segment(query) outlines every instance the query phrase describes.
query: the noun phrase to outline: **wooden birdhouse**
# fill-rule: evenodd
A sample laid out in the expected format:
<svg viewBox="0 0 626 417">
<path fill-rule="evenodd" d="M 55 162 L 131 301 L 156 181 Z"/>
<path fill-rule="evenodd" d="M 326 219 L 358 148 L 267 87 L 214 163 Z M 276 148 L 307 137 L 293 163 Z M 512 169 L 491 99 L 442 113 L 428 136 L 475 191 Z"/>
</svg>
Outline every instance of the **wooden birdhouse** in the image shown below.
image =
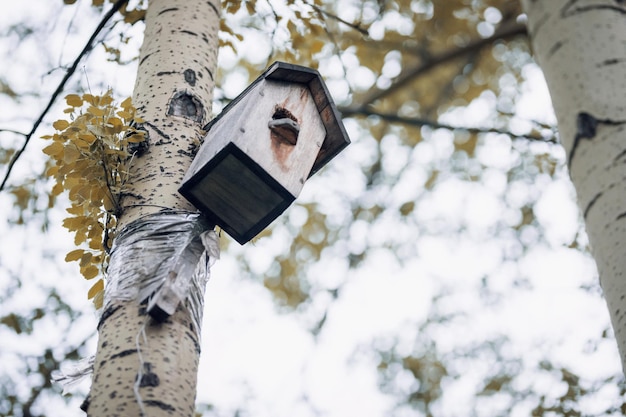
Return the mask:
<svg viewBox="0 0 626 417">
<path fill-rule="evenodd" d="M 350 143 L 337 110 L 319 73 L 306 67 L 277 62 L 270 67 L 206 126 L 207 135 L 188 171 L 179 190 L 191 203 L 241 244 L 246 243 L 264 229 L 288 207 L 299 194 L 306 180 Z"/>
</svg>

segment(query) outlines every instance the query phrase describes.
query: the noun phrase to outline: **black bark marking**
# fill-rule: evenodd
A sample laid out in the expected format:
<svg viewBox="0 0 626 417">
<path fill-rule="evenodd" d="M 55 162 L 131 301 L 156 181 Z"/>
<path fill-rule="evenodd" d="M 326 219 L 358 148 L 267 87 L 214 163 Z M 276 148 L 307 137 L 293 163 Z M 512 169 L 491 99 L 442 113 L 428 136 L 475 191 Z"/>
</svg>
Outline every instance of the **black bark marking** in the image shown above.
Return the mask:
<svg viewBox="0 0 626 417">
<path fill-rule="evenodd" d="M 604 125 L 615 126 L 626 123 L 626 121 L 617 121 L 609 119 L 598 119 L 586 112 L 578 112 L 576 123 L 577 125 L 577 131 L 571 151 L 568 160 L 568 166 L 571 167 L 574 156 L 581 139 L 593 140 L 597 133 L 597 127 L 602 124 Z"/>
<path fill-rule="evenodd" d="M 155 387 L 160 384 L 160 380 L 157 374 L 152 371 L 152 366 L 150 362 L 145 362 L 143 365 L 143 372 L 141 373 L 141 377 L 139 383 L 139 387 Z M 139 375 L 137 375 L 137 379 L 139 379 Z"/>
<path fill-rule="evenodd" d="M 563 47 L 566 42 L 560 41 L 558 41 L 551 47 L 548 53 L 549 58 L 550 57 L 554 55 L 557 51 Z"/>
<path fill-rule="evenodd" d="M 122 307 L 120 306 L 108 306 L 103 312 L 98 323 L 97 328 L 99 330 L 102 324 L 119 309 Z"/>
<path fill-rule="evenodd" d="M 616 220 L 620 220 L 624 218 L 626 218 L 626 212 L 619 214 L 616 218 Z"/>
<path fill-rule="evenodd" d="M 124 357 L 133 354 L 137 353 L 137 350 L 135 349 L 127 349 L 129 350 L 125 350 L 111 356 L 110 358 L 112 361 L 112 359 Z"/>
<path fill-rule="evenodd" d="M 590 210 L 597 201 L 603 194 L 603 192 L 598 192 L 587 205 L 584 211 L 583 216 L 585 220 Z"/>
<path fill-rule="evenodd" d="M 219 16 L 220 14 L 218 9 L 213 3 L 209 1 L 208 4 L 213 10 L 215 13 L 215 14 Z"/>
<path fill-rule="evenodd" d="M 174 74 L 177 72 L 173 71 L 161 71 L 156 74 L 157 76 L 168 75 Z"/>
<path fill-rule="evenodd" d="M 626 14 L 626 7 L 621 6 L 625 2 L 622 0 L 615 0 L 611 1 L 605 0 L 599 4 L 585 5 L 576 5 L 576 3 L 579 3 L 579 0 L 570 0 L 561 10 L 561 16 L 564 18 L 573 16 L 580 13 L 583 13 L 595 10 L 608 10 L 616 12 L 622 14 Z"/>
<path fill-rule="evenodd" d="M 186 69 L 184 72 L 184 77 L 185 81 L 193 87 L 194 85 L 195 87 L 196 80 L 196 76 L 195 72 L 191 69 Z"/>
<path fill-rule="evenodd" d="M 626 61 L 626 58 L 612 58 L 614 59 L 609 59 L 605 60 L 595 66 L 598 68 L 606 66 L 618 64 Z"/>
<path fill-rule="evenodd" d="M 577 131 L 571 151 L 568 160 L 568 166 L 571 167 L 572 161 L 575 154 L 577 148 L 581 139 L 587 139 L 592 140 L 595 136 L 598 122 L 597 119 L 588 113 L 584 112 L 578 113 L 576 122 L 577 126 Z"/>
<path fill-rule="evenodd" d="M 197 33 L 191 31 L 185 30 L 181 30 L 181 33 L 185 33 L 193 36 L 197 36 Z"/>
<path fill-rule="evenodd" d="M 212 80 L 214 80 L 213 75 L 211 71 L 208 67 L 205 67 L 205 68 L 211 79 Z"/>
<path fill-rule="evenodd" d="M 165 133 L 153 124 L 148 122 L 144 122 L 146 124 L 156 131 L 161 137 L 167 140 L 167 142 L 162 139 L 155 143 L 155 145 L 160 145 L 173 143 L 169 135 Z"/>
<path fill-rule="evenodd" d="M 178 148 L 177 153 L 180 154 L 184 155 L 190 158 L 192 158 L 196 155 L 194 153 L 190 151 L 186 151 Z"/>
<path fill-rule="evenodd" d="M 618 159 L 620 159 L 626 155 L 626 150 L 623 151 L 615 157 L 613 161 L 614 163 L 618 161 L 620 160 Z"/>
<path fill-rule="evenodd" d="M 113 399 L 116 398 L 117 394 L 117 391 L 113 390 L 115 391 L 113 391 L 109 394 L 109 398 Z"/>
<path fill-rule="evenodd" d="M 152 55 L 150 54 L 148 54 L 142 58 L 139 63 L 139 65 L 142 65 L 144 62 L 145 61 Z"/>
<path fill-rule="evenodd" d="M 175 407 L 172 406 L 161 401 L 155 400 L 143 400 L 143 404 L 147 405 L 148 406 L 157 407 L 163 410 L 172 412 L 176 410 Z"/>
<path fill-rule="evenodd" d="M 165 9 L 158 13 L 158 15 L 161 15 L 167 12 L 170 12 L 180 10 L 176 7 L 171 8 Z"/>
<path fill-rule="evenodd" d="M 87 413 L 90 403 L 91 399 L 89 393 L 85 398 L 84 400 L 79 407 L 83 412 Z"/>
<path fill-rule="evenodd" d="M 186 118 L 198 123 L 201 123 L 204 117 L 204 107 L 200 101 L 196 97 L 189 93 L 184 91 L 180 92 L 177 92 L 170 101 L 167 114 L 173 116 L 178 116 Z"/>
</svg>

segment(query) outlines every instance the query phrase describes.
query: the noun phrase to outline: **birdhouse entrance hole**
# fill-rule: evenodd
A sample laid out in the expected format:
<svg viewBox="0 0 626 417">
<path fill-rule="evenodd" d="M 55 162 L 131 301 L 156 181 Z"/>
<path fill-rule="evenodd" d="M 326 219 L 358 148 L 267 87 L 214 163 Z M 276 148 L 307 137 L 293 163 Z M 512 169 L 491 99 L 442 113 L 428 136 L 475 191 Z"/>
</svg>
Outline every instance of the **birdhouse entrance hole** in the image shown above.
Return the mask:
<svg viewBox="0 0 626 417">
<path fill-rule="evenodd" d="M 271 120 L 269 121 L 268 126 L 270 128 L 272 141 L 278 141 L 292 145 L 295 145 L 300 131 L 300 126 L 295 116 L 288 110 L 282 107 L 277 107 L 275 110 Z"/>
</svg>

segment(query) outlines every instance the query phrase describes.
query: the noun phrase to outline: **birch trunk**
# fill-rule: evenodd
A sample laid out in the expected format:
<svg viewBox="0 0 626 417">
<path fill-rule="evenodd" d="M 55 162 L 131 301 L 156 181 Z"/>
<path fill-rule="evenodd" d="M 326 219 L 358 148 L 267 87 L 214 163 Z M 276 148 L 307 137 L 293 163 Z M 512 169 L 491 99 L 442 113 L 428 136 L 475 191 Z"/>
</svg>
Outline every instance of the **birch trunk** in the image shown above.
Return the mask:
<svg viewBox="0 0 626 417">
<path fill-rule="evenodd" d="M 624 369 L 626 364 L 626 235 L 626 7 L 622 1 L 597 0 L 523 0 L 523 5 L 528 16 L 529 31 L 535 55 L 544 73 L 558 120 L 560 137 L 567 154 L 568 165 L 599 272 L 601 285 L 607 302 Z"/>
<path fill-rule="evenodd" d="M 218 46 L 219 1 L 150 0 L 145 22 L 145 37 L 141 50 L 133 100 L 149 136 L 149 147 L 146 153 L 133 159 L 131 183 L 123 203 L 124 211 L 118 225 L 120 231 L 147 215 L 166 210 L 194 211 L 177 191 L 182 178 L 202 137 L 202 128 L 209 118 Z M 117 299 L 114 294 L 105 306 L 99 325 L 99 337 L 89 404 L 85 404 L 89 416 L 190 416 L 194 415 L 200 331 L 194 332 L 190 309 L 179 307 L 175 314 L 161 324 L 151 321 L 146 314 L 145 307 L 134 300 Z M 123 259 L 127 254 L 113 251 L 111 262 L 134 264 L 136 259 Z M 107 286 L 115 289 L 117 276 L 108 276 Z M 145 253 L 146 262 L 159 263 L 162 259 L 150 259 L 151 253 Z"/>
</svg>

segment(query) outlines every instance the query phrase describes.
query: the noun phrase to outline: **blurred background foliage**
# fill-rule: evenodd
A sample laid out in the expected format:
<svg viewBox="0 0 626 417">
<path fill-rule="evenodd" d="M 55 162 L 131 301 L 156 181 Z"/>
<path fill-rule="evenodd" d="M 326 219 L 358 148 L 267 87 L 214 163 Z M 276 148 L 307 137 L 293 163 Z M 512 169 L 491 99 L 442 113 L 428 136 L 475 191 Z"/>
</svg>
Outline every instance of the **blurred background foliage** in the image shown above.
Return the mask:
<svg viewBox="0 0 626 417">
<path fill-rule="evenodd" d="M 252 0 L 223 2 L 220 63 L 213 110 L 216 114 L 275 59 L 317 68 L 326 79 L 353 142 L 334 162 L 310 180 L 294 206 L 251 243 L 242 247 L 226 236 L 222 236 L 224 255 L 235 260 L 240 279 L 261 285 L 273 296 L 276 311 L 295 320 L 319 345 L 341 328 L 342 305 L 361 305 L 359 322 L 343 323 L 347 338 L 353 331 L 356 347 L 345 354 L 351 363 L 369 366 L 393 416 L 553 416 L 612 415 L 626 412 L 624 387 L 612 335 L 564 163 L 564 152 L 558 144 L 555 121 L 538 67 L 533 62 L 522 13 L 518 1 L 476 0 Z M 41 2 L 26 12 L 14 11 L 9 23 L 0 27 L 0 53 L 9 65 L 0 74 L 0 175 L 4 175 L 27 138 L 33 137 L 0 195 L 6 222 L 0 226 L 0 329 L 3 362 L 12 364 L 0 375 L 0 415 L 45 416 L 69 409 L 77 413 L 83 394 L 60 396 L 61 388 L 50 384 L 51 371 L 93 353 L 95 320 L 88 303 L 76 299 L 79 273 L 61 262 L 69 244 L 48 241 L 58 230 L 67 200 L 52 198 L 37 137 L 49 132 L 60 111 L 56 103 L 44 117 L 41 129 L 31 132 L 46 103 L 97 24 L 111 7 L 110 3 L 85 1 Z M 120 98 L 129 95 L 141 36 L 143 2 L 132 2 L 109 20 L 65 88 L 66 93 L 113 88 Z M 242 385 L 243 399 L 234 410 L 200 400 L 199 413 L 206 416 L 253 415 L 251 395 Z M 326 415 L 307 400 L 310 408 L 304 415 Z M 396 314 L 396 304 L 407 307 Z"/>
</svg>

